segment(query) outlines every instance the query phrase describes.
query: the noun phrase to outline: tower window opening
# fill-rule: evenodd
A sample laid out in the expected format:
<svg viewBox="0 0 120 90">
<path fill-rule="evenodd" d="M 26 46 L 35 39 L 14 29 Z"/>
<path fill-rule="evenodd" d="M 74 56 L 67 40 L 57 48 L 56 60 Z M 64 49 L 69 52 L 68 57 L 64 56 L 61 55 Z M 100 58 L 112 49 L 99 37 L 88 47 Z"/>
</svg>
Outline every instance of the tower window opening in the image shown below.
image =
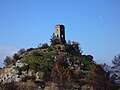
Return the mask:
<svg viewBox="0 0 120 90">
<path fill-rule="evenodd" d="M 63 38 L 63 34 L 61 37 Z"/>
</svg>

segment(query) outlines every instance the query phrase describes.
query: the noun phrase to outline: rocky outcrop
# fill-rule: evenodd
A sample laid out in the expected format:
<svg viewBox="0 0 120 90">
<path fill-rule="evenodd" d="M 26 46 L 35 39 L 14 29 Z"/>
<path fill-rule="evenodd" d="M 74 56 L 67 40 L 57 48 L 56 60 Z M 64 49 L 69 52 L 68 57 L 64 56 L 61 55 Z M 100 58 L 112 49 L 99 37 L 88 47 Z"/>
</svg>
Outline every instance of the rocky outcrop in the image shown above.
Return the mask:
<svg viewBox="0 0 120 90">
<path fill-rule="evenodd" d="M 5 83 L 15 82 L 19 82 L 22 80 L 20 79 L 26 76 L 27 76 L 27 71 L 22 71 L 21 73 L 23 74 L 19 75 L 20 70 L 19 72 L 19 68 L 21 68 L 25 66 L 27 66 L 27 64 L 23 63 L 22 63 L 18 60 L 16 63 L 16 65 L 11 65 L 3 69 L 2 69 L 0 77 L 0 82 L 4 84 Z"/>
</svg>

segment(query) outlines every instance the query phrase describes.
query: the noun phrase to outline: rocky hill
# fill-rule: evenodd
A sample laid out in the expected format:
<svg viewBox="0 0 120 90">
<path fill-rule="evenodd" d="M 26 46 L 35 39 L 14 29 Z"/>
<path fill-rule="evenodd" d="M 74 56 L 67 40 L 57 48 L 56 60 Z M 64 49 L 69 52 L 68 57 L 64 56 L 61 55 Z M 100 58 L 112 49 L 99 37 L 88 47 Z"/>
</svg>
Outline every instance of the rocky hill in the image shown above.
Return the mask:
<svg viewBox="0 0 120 90">
<path fill-rule="evenodd" d="M 10 90 L 10 88 L 15 88 L 19 90 L 32 90 L 30 89 L 37 90 L 115 90 L 114 81 L 113 79 L 109 77 L 109 73 L 106 73 L 100 65 L 96 64 L 93 60 L 93 56 L 89 55 L 82 55 L 78 49 L 78 46 L 76 49 L 76 44 L 75 42 L 72 44 L 68 44 L 62 45 L 58 44 L 49 46 L 46 44 L 44 44 L 40 47 L 36 48 L 32 48 L 28 49 L 19 55 L 19 60 L 13 60 L 12 64 L 11 64 L 0 70 L 0 77 L 1 89 L 6 90 Z"/>
</svg>

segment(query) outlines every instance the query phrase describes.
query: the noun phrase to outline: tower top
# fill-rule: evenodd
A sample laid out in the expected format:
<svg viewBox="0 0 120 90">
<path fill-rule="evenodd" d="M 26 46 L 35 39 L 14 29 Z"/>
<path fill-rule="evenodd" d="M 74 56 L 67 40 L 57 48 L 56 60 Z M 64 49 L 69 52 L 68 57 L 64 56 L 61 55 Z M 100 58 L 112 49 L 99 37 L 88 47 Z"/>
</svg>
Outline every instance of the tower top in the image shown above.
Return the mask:
<svg viewBox="0 0 120 90">
<path fill-rule="evenodd" d="M 61 27 L 60 26 L 63 27 L 65 26 L 61 24 L 57 24 L 56 27 L 59 27 L 57 26 Z"/>
</svg>

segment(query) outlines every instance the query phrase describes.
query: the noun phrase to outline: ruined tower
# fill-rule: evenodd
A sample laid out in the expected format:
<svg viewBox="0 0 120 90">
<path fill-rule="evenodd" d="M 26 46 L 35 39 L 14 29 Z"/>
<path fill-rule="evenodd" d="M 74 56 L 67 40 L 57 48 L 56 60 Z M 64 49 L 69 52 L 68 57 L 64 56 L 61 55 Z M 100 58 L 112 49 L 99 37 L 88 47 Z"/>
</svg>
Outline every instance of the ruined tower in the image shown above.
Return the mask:
<svg viewBox="0 0 120 90">
<path fill-rule="evenodd" d="M 64 25 L 63 25 L 57 24 L 59 25 L 56 25 L 55 29 L 56 27 L 56 35 L 57 39 L 59 39 L 60 44 L 62 44 L 66 43 L 65 36 L 65 29 Z"/>
</svg>

